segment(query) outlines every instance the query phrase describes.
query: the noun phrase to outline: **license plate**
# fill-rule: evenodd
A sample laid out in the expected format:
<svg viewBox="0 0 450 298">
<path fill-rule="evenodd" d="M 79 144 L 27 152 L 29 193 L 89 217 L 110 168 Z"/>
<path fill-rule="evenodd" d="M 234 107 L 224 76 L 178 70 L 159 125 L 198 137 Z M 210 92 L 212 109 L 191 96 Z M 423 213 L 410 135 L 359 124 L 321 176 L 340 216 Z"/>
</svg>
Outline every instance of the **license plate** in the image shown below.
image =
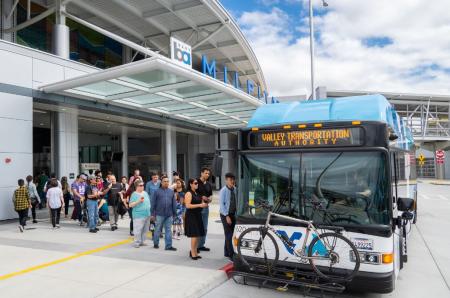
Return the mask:
<svg viewBox="0 0 450 298">
<path fill-rule="evenodd" d="M 373 250 L 373 240 L 369 239 L 355 238 L 353 238 L 351 239 L 353 243 L 357 249 L 369 250 Z"/>
</svg>

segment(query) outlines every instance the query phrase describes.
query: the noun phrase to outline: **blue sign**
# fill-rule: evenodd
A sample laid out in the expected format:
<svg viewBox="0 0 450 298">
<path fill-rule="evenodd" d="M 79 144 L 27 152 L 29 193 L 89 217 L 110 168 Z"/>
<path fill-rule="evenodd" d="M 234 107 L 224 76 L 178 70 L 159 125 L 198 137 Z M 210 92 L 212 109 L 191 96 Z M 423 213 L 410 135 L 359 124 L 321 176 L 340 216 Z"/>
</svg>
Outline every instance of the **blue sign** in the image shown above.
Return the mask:
<svg viewBox="0 0 450 298">
<path fill-rule="evenodd" d="M 256 96 L 259 100 L 263 100 L 268 104 L 268 93 L 264 90 L 262 93 L 260 85 L 256 85 L 252 80 L 247 80 L 246 88 L 249 95 L 255 96 L 255 86 L 256 88 Z M 203 54 L 202 59 L 202 71 L 203 73 L 212 77 L 215 79 L 217 78 L 217 71 L 216 60 L 212 59 L 209 63 L 207 56 Z M 238 72 L 235 71 L 232 76 L 233 80 L 232 85 L 237 89 L 241 89 L 240 85 L 239 76 Z M 223 78 L 224 83 L 228 84 L 228 70 L 225 65 L 223 68 L 224 77 Z M 278 103 L 278 100 L 272 96 L 271 103 Z"/>
<path fill-rule="evenodd" d="M 281 230 L 277 230 L 278 233 L 283 236 L 283 235 L 287 237 L 295 246 L 296 247 L 300 244 L 299 241 L 302 237 L 304 235 L 300 232 L 295 232 L 289 237 L 286 231 Z M 322 241 L 317 241 L 313 248 L 312 254 L 316 256 L 318 255 L 322 256 L 326 256 L 327 254 L 327 250 L 325 246 Z M 289 246 L 285 243 L 283 242 L 284 245 L 289 254 L 294 255 L 294 253 L 293 248 Z M 317 238 L 317 235 L 312 235 L 313 239 Z M 308 245 L 306 248 L 306 252 L 308 252 Z"/>
</svg>

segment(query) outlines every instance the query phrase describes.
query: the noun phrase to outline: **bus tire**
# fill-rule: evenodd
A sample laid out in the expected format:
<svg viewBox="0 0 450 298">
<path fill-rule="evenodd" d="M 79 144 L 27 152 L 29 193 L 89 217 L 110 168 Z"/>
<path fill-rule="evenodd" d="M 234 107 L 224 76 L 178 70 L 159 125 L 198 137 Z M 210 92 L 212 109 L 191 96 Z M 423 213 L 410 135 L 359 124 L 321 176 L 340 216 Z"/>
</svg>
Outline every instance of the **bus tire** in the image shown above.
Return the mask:
<svg viewBox="0 0 450 298">
<path fill-rule="evenodd" d="M 277 263 L 279 258 L 279 249 L 277 243 L 275 239 L 271 233 L 267 232 L 263 240 L 260 228 L 250 228 L 242 232 L 238 239 L 237 248 L 237 252 L 240 263 L 251 271 L 256 271 L 255 265 L 250 258 L 260 258 L 264 260 L 265 264 L 264 264 L 267 268 L 267 272 L 270 273 Z M 268 259 L 266 254 L 263 259 L 260 255 L 254 257 L 243 254 L 243 250 L 249 250 L 246 248 L 248 245 L 248 239 L 255 240 L 254 238 L 245 238 L 251 233 L 255 233 L 259 239 L 257 241 L 264 241 L 265 246 L 269 245 L 273 245 L 273 250 L 272 254 L 274 255 L 274 259 Z M 263 248 L 261 248 L 261 252 L 263 252 Z"/>
</svg>

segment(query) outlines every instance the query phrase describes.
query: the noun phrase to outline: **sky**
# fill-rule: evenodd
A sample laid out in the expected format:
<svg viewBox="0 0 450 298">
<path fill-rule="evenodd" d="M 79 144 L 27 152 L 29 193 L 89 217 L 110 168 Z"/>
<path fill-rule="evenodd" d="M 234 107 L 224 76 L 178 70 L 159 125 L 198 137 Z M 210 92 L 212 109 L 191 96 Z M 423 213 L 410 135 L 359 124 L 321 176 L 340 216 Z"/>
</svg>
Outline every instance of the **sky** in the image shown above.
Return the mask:
<svg viewBox="0 0 450 298">
<path fill-rule="evenodd" d="M 314 0 L 315 51 L 315 75 L 316 86 L 326 86 L 328 90 L 348 90 L 432 94 L 446 95 L 450 93 L 450 0 L 327 0 L 328 6 L 323 8 L 321 0 Z M 277 96 L 310 94 L 310 70 L 308 0 L 220 0 L 236 21 L 251 45 L 261 66 L 271 95 Z"/>
</svg>

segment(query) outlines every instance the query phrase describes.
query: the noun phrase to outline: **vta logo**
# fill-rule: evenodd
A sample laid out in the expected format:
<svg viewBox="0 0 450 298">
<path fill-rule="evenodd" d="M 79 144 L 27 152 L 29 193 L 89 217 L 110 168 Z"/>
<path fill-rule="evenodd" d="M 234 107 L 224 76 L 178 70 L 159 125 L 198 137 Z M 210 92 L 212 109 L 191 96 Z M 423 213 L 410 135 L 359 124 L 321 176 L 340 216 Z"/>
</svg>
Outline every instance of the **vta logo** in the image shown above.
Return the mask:
<svg viewBox="0 0 450 298">
<path fill-rule="evenodd" d="M 281 230 L 277 230 L 278 233 L 283 236 L 283 235 L 287 237 L 295 246 L 296 247 L 290 247 L 285 243 L 283 242 L 284 245 L 289 254 L 294 255 L 294 253 L 293 249 L 297 247 L 299 245 L 299 241 L 302 237 L 304 235 L 300 232 L 295 232 L 289 237 L 286 231 Z M 327 250 L 325 246 L 322 241 L 317 241 L 315 245 L 314 246 L 312 253 L 315 256 L 324 256 L 327 254 Z M 313 239 L 318 237 L 316 236 L 318 235 L 312 235 Z M 308 246 L 306 246 L 306 252 L 308 252 Z"/>
</svg>

